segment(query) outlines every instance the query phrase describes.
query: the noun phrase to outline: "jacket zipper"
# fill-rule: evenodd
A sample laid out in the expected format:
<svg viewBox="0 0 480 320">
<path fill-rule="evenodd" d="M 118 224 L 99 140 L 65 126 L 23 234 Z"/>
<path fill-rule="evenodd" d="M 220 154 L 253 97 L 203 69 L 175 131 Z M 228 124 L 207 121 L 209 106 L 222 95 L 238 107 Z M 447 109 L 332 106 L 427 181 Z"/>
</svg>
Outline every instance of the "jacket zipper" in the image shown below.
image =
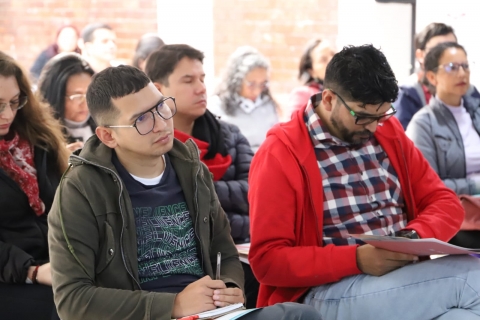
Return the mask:
<svg viewBox="0 0 480 320">
<path fill-rule="evenodd" d="M 409 172 L 406 160 L 401 143 L 399 139 L 396 140 L 396 141 L 401 151 L 402 156 L 406 172 L 406 179 L 408 190 L 408 197 L 409 197 L 412 204 L 412 219 L 416 217 L 415 207 L 414 202 L 413 196 L 411 188 L 411 185 L 409 177 Z M 407 224 L 408 222 L 408 214 L 407 216 Z"/>
<path fill-rule="evenodd" d="M 199 214 L 198 195 L 198 175 L 200 171 L 201 166 L 199 164 L 198 167 L 195 177 L 194 189 L 194 199 L 195 209 L 197 213 L 196 215 L 196 219 L 195 223 L 198 228 L 200 232 L 200 228 L 198 224 Z M 203 248 L 202 243 L 198 235 L 198 232 L 195 232 L 196 237 L 200 245 L 200 249 L 201 265 L 204 266 L 203 252 Z"/>
<path fill-rule="evenodd" d="M 201 167 L 201 163 L 200 165 L 197 165 L 197 171 L 195 175 L 194 190 L 194 204 L 195 208 L 194 208 L 196 212 L 195 223 L 196 229 L 197 227 L 200 232 L 200 228 L 198 220 L 199 219 L 199 215 L 198 194 L 198 176 L 200 172 Z M 203 248 L 202 243 L 199 236 L 198 237 L 198 232 L 195 231 L 195 236 L 199 244 L 200 250 L 201 265 L 204 266 L 204 261 Z M 192 148 L 189 144 L 188 147 L 198 155 L 200 151 L 194 142 Z"/>
<path fill-rule="evenodd" d="M 123 237 L 125 226 L 125 221 L 122 208 L 121 200 L 123 192 L 123 186 L 120 181 L 121 181 L 119 176 L 112 170 L 106 167 L 96 164 L 84 159 L 77 156 L 72 155 L 72 157 L 75 157 L 82 160 L 80 161 L 103 169 L 111 173 L 111 174 L 117 179 L 113 181 L 118 185 L 119 185 L 120 193 L 118 200 L 119 207 L 122 220 L 122 228 L 120 238 L 120 247 L 122 259 L 125 268 L 127 272 L 135 282 L 137 285 L 139 290 L 141 290 L 141 286 L 128 267 L 126 263 L 126 259 L 124 254 L 123 241 Z"/>
</svg>

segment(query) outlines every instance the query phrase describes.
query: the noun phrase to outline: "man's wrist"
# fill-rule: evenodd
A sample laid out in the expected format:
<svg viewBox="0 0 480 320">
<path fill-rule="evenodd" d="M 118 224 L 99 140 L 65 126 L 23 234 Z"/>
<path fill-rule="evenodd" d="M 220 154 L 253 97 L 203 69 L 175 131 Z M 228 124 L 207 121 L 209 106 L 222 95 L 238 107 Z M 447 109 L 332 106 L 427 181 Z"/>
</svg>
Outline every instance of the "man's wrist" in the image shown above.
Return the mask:
<svg viewBox="0 0 480 320">
<path fill-rule="evenodd" d="M 35 283 L 33 281 L 33 274 L 36 267 L 35 265 L 31 266 L 27 269 L 27 276 L 25 282 L 27 284 L 31 284 Z"/>
<path fill-rule="evenodd" d="M 396 237 L 402 237 L 410 239 L 420 239 L 420 237 L 416 231 L 412 229 L 405 229 L 397 232 L 395 234 Z"/>
<path fill-rule="evenodd" d="M 38 272 L 40 265 L 37 265 L 34 270 L 32 274 L 32 279 L 31 279 L 33 283 L 33 284 L 37 284 L 38 282 L 37 280 Z"/>
</svg>

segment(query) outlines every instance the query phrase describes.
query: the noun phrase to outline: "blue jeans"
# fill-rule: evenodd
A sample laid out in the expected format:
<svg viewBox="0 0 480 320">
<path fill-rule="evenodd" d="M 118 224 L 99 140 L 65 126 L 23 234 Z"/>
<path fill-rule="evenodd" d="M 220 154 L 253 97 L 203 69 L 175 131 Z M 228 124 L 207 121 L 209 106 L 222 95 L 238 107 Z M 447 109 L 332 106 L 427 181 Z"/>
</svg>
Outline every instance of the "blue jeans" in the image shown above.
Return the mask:
<svg viewBox="0 0 480 320">
<path fill-rule="evenodd" d="M 312 288 L 305 297 L 304 303 L 315 307 L 320 313 L 323 319 L 329 319 L 388 320 L 402 319 L 423 320 L 427 319 L 458 320 L 480 319 L 480 259 L 468 255 L 464 256 L 450 256 L 408 265 L 380 277 L 370 276 L 365 274 L 347 277 L 337 282 Z"/>
</svg>

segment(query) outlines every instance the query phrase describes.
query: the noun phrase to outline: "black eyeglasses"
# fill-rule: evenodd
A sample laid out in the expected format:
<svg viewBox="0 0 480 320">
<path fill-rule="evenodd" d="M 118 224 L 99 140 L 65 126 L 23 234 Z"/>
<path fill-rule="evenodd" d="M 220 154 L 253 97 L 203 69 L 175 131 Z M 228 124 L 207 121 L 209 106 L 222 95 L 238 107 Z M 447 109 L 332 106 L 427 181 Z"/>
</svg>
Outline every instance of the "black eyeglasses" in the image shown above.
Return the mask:
<svg viewBox="0 0 480 320">
<path fill-rule="evenodd" d="M 149 133 L 154 130 L 155 124 L 155 113 L 159 116 L 164 120 L 168 120 L 172 118 L 176 113 L 177 109 L 176 107 L 175 98 L 171 97 L 164 97 L 153 107 L 148 110 L 137 117 L 133 125 L 126 125 L 104 126 L 110 128 L 130 128 L 134 127 L 140 135 L 145 135 Z"/>
<path fill-rule="evenodd" d="M 372 123 L 376 121 L 381 125 L 382 124 L 393 116 L 397 112 L 395 108 L 394 108 L 392 104 L 390 109 L 393 111 L 380 116 L 366 115 L 359 115 L 348 106 L 341 96 L 332 90 L 329 90 L 333 93 L 338 96 L 338 97 L 346 108 L 348 109 L 350 114 L 355 118 L 355 124 L 360 125 L 367 125 Z"/>
<path fill-rule="evenodd" d="M 470 67 L 469 63 L 452 63 L 454 62 L 446 64 L 440 65 L 435 69 L 443 68 L 447 73 L 457 73 L 460 69 L 460 67 L 462 67 L 465 73 L 470 71 Z"/>
<path fill-rule="evenodd" d="M 28 97 L 22 94 L 16 99 L 16 100 L 5 103 L 0 103 L 0 113 L 4 113 L 3 112 L 9 105 L 13 113 L 24 107 L 28 101 Z"/>
</svg>

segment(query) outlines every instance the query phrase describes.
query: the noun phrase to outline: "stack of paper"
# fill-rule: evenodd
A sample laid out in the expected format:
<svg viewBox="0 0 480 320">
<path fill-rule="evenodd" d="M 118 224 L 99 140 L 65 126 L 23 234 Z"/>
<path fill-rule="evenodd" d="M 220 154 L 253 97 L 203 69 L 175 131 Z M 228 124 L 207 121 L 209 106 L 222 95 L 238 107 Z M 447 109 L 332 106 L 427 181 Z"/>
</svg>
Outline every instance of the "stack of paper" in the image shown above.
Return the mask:
<svg viewBox="0 0 480 320">
<path fill-rule="evenodd" d="M 391 251 L 421 256 L 438 255 L 451 255 L 474 254 L 480 254 L 480 249 L 475 249 L 465 248 L 453 245 L 434 238 L 416 239 L 411 239 L 400 237 L 383 236 L 361 235 L 351 235 L 351 236 L 371 245 L 375 247 Z"/>
<path fill-rule="evenodd" d="M 237 244 L 236 247 L 238 251 L 239 255 L 240 261 L 244 263 L 249 264 L 248 260 L 248 256 L 250 248 L 250 243 L 247 243 L 243 244 Z"/>
<path fill-rule="evenodd" d="M 236 319 L 237 316 L 243 315 L 255 309 L 245 310 L 243 303 L 238 303 L 234 304 L 228 306 L 200 313 L 199 314 L 185 317 L 187 319 L 193 316 L 199 316 L 194 318 L 199 320 L 206 319 L 219 319 L 225 320 L 232 319 Z"/>
</svg>

